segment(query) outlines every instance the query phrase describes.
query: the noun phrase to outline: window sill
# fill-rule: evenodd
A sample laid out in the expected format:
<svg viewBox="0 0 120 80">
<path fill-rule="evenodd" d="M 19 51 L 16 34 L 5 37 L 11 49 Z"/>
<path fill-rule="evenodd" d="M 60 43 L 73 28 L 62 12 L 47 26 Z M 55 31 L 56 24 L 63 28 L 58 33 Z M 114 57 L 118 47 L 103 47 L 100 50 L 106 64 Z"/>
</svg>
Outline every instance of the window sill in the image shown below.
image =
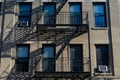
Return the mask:
<svg viewBox="0 0 120 80">
<path fill-rule="evenodd" d="M 93 27 L 90 29 L 95 30 L 108 30 L 108 27 Z"/>
<path fill-rule="evenodd" d="M 107 73 L 103 73 L 95 72 L 94 75 L 103 76 L 112 76 L 112 73 L 111 72 Z"/>
</svg>

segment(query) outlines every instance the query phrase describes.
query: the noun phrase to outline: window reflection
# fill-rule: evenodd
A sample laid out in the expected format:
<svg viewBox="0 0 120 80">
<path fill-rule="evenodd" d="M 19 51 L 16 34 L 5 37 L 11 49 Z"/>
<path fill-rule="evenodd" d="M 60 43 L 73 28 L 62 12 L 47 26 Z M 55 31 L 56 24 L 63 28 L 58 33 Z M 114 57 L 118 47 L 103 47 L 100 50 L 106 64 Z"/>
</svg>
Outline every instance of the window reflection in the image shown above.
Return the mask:
<svg viewBox="0 0 120 80">
<path fill-rule="evenodd" d="M 95 27 L 105 27 L 106 25 L 106 18 L 105 7 L 105 3 L 94 3 L 94 17 L 95 23 Z"/>
<path fill-rule="evenodd" d="M 30 26 L 31 22 L 31 3 L 20 3 L 19 6 L 19 13 L 20 11 L 19 20 L 19 26 L 22 27 Z"/>
<path fill-rule="evenodd" d="M 43 71 L 48 72 L 54 72 L 55 70 L 55 59 L 54 61 L 55 55 L 55 49 L 53 45 L 44 45 L 43 48 Z"/>
<path fill-rule="evenodd" d="M 70 3 L 70 23 L 73 24 L 80 24 L 81 22 L 81 5 L 79 4 L 74 3 Z"/>
<path fill-rule="evenodd" d="M 74 72 L 82 72 L 83 70 L 83 56 L 82 49 L 82 45 L 71 45 L 70 47 L 70 51 L 71 57 L 70 55 L 71 67 L 71 71 Z"/>
<path fill-rule="evenodd" d="M 17 64 L 16 69 L 18 71 L 23 71 L 27 72 L 29 68 L 29 45 L 25 44 L 21 44 L 17 45 L 17 55 L 16 66 Z"/>
<path fill-rule="evenodd" d="M 96 58 L 97 62 L 96 60 L 97 64 L 97 66 L 98 68 L 100 64 L 101 65 L 109 66 L 109 57 L 108 59 L 109 54 L 108 45 L 96 45 Z M 97 69 L 97 71 L 98 71 L 98 70 Z"/>
<path fill-rule="evenodd" d="M 44 13 L 45 11 L 44 22 L 46 24 L 55 24 L 55 5 L 53 4 L 44 4 Z"/>
</svg>

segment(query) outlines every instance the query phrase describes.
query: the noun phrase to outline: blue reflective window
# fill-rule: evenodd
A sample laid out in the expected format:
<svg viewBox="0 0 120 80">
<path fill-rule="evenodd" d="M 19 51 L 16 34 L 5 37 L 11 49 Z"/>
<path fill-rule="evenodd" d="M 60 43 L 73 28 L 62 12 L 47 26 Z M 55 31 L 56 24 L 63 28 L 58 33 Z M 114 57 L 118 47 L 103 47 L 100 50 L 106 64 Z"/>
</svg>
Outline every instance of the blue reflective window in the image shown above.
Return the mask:
<svg viewBox="0 0 120 80">
<path fill-rule="evenodd" d="M 17 53 L 18 56 L 16 57 L 21 58 L 27 58 L 28 56 L 28 47 L 24 47 L 23 45 L 23 47 L 19 47 L 18 50 L 18 55 Z"/>
<path fill-rule="evenodd" d="M 54 72 L 55 70 L 55 59 L 54 61 L 55 55 L 55 46 L 53 45 L 44 45 L 43 48 L 43 71 L 48 72 Z"/>
<path fill-rule="evenodd" d="M 21 62 L 26 62 L 29 56 L 28 57 L 29 53 L 29 46 L 27 45 L 18 45 L 17 50 L 17 61 L 19 62 L 23 61 Z"/>
<path fill-rule="evenodd" d="M 30 26 L 31 22 L 31 3 L 20 3 L 19 6 L 19 14 L 20 12 L 19 19 L 19 26 L 22 27 L 26 26 Z"/>
<path fill-rule="evenodd" d="M 44 51 L 43 56 L 45 58 L 54 58 L 54 47 L 52 46 L 48 46 L 44 47 L 43 53 Z"/>
<path fill-rule="evenodd" d="M 94 19 L 95 27 L 106 27 L 107 26 L 106 23 L 106 14 L 105 3 L 95 3 L 93 4 L 94 6 Z"/>
<path fill-rule="evenodd" d="M 108 51 L 108 45 L 96 45 L 96 54 L 97 62 L 97 66 L 102 65 L 107 65 L 107 67 L 109 62 L 108 61 L 109 51 L 108 53 L 109 49 Z"/>
<path fill-rule="evenodd" d="M 82 72 L 83 70 L 83 65 L 82 67 L 83 63 L 83 55 L 82 51 L 83 53 L 82 49 L 82 45 L 70 45 L 70 52 L 71 56 L 70 57 L 71 67 L 71 71 L 74 72 Z"/>
<path fill-rule="evenodd" d="M 79 3 L 70 3 L 70 23 L 73 24 L 80 24 L 81 22 L 81 15 L 82 17 L 81 13 L 82 9 L 81 11 L 81 4 Z"/>
<path fill-rule="evenodd" d="M 55 15 L 55 4 L 51 3 L 52 4 L 48 3 L 50 4 L 46 3 L 44 5 L 44 12 L 45 14 L 44 19 L 44 23 L 47 24 L 55 24 L 55 17 L 54 19 Z"/>
<path fill-rule="evenodd" d="M 53 4 L 45 4 L 44 7 L 44 11 L 45 13 L 50 15 L 54 15 L 55 11 L 55 5 Z"/>
<path fill-rule="evenodd" d="M 23 71 L 27 72 L 29 68 L 29 45 L 27 44 L 21 44 L 17 45 L 17 55 L 16 66 L 17 64 L 16 69 L 18 71 Z"/>
</svg>

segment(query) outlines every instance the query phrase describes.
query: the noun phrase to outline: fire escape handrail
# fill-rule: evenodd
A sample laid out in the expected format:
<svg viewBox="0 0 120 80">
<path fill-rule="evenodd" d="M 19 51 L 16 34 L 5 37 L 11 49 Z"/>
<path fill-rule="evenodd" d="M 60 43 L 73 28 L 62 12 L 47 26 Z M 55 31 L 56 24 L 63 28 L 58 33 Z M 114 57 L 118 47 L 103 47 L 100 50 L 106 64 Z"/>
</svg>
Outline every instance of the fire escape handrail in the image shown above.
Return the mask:
<svg viewBox="0 0 120 80">
<path fill-rule="evenodd" d="M 66 46 L 72 38 L 76 32 L 78 28 L 79 27 L 75 27 L 75 29 L 74 30 L 68 38 L 64 40 L 64 42 L 60 49 L 57 53 L 55 57 L 56 61 L 60 55 L 63 51 Z"/>
<path fill-rule="evenodd" d="M 60 11 L 64 5 L 67 1 L 68 0 L 61 0 L 63 1 L 59 1 L 61 2 L 56 11 L 56 15 L 55 13 L 56 16 Z"/>
<path fill-rule="evenodd" d="M 43 17 L 42 18 L 41 21 L 42 19 L 41 24 L 36 24 L 39 26 L 81 26 L 87 24 L 87 19 L 88 15 L 87 17 L 88 13 L 89 12 L 82 12 L 81 14 L 79 13 L 63 12 L 58 13 L 60 14 L 54 15 L 50 15 L 47 13 L 43 12 L 39 14 Z"/>
</svg>

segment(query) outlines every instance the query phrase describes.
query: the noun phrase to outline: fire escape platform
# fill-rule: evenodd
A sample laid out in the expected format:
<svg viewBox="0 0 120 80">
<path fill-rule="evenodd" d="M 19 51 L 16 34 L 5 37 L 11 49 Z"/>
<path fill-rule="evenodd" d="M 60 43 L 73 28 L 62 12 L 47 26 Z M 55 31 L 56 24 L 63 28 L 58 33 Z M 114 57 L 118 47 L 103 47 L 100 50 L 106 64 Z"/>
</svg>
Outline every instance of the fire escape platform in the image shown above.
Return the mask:
<svg viewBox="0 0 120 80">
<path fill-rule="evenodd" d="M 82 27 L 83 26 L 87 26 L 87 24 L 39 24 L 37 25 L 38 27 L 43 26 L 77 26 Z"/>
<path fill-rule="evenodd" d="M 89 77 L 90 73 L 91 72 L 37 72 L 36 70 L 35 75 L 36 73 L 35 77 L 38 78 L 75 78 L 73 77 L 78 78 L 85 78 Z"/>
<path fill-rule="evenodd" d="M 26 38 L 27 40 L 34 41 L 62 41 L 69 36 L 70 36 L 70 34 L 75 30 L 73 29 L 77 28 L 77 31 L 73 37 L 74 38 L 86 32 L 87 32 L 87 26 L 86 25 L 82 26 L 77 26 L 71 27 L 65 26 L 53 27 L 49 27 L 38 25 L 37 27 L 37 31 L 36 31 L 32 33 L 28 36 Z"/>
</svg>

